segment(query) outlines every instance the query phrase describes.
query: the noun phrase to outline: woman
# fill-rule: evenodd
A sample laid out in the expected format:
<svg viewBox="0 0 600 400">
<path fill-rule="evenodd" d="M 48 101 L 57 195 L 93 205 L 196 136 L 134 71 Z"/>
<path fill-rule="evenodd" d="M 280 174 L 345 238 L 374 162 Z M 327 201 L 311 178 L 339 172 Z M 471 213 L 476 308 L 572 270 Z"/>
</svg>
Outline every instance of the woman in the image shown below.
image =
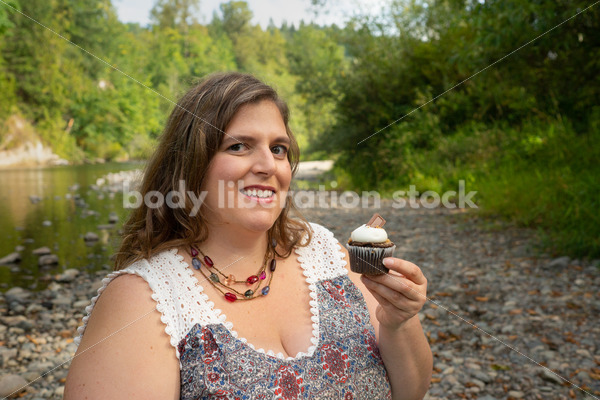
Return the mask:
<svg viewBox="0 0 600 400">
<path fill-rule="evenodd" d="M 393 257 L 385 260 L 392 273 L 371 279 L 347 273 L 348 255 L 326 228 L 288 216 L 293 206 L 287 194 L 298 160 L 298 147 L 288 126 L 288 108 L 273 89 L 249 75 L 234 73 L 214 74 L 189 91 L 173 110 L 158 148 L 147 167 L 141 190 L 143 196 L 156 190 L 167 197 L 161 205 L 155 199 L 135 210 L 125 226 L 123 242 L 116 259 L 116 271 L 108 276 L 84 319 L 79 348 L 69 370 L 64 399 L 198 399 L 421 399 L 430 381 L 432 358 L 417 315 L 424 303 L 427 281 L 416 265 Z"/>
</svg>

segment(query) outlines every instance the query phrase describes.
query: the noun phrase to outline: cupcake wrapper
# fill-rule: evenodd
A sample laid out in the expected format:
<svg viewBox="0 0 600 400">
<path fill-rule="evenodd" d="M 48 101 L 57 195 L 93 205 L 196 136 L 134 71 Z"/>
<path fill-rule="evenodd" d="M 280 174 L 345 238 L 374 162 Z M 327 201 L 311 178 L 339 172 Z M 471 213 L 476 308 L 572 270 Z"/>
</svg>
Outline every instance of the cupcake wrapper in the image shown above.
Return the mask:
<svg viewBox="0 0 600 400">
<path fill-rule="evenodd" d="M 353 246 L 346 244 L 349 254 L 351 271 L 362 274 L 369 275 L 380 275 L 389 272 L 389 269 L 384 266 L 382 262 L 384 258 L 392 256 L 396 246 L 385 248 L 378 248 Z"/>
</svg>

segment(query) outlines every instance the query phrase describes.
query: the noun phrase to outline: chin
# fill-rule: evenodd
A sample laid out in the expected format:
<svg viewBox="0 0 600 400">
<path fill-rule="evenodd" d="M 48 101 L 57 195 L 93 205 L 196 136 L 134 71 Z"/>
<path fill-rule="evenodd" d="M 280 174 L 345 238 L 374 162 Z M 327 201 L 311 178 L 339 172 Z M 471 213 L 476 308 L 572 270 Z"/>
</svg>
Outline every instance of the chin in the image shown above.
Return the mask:
<svg viewBox="0 0 600 400">
<path fill-rule="evenodd" d="M 273 226 L 277 219 L 277 217 L 272 217 L 268 218 L 257 218 L 247 222 L 242 226 L 251 231 L 258 232 L 267 232 Z"/>
</svg>

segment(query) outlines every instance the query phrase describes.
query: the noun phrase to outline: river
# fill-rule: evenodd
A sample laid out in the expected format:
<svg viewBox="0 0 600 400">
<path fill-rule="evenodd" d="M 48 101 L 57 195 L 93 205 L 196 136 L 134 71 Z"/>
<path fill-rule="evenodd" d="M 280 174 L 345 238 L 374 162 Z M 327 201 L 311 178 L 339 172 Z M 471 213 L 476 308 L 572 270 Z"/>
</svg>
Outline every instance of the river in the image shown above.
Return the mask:
<svg viewBox="0 0 600 400">
<path fill-rule="evenodd" d="M 141 169 L 144 164 L 128 163 L 108 163 L 95 165 L 63 166 L 40 168 L 6 169 L 0 171 L 0 259 L 18 250 L 22 257 L 21 262 L 0 265 L 0 290 L 4 291 L 17 285 L 30 290 L 40 290 L 46 287 L 52 276 L 70 268 L 92 271 L 111 268 L 110 258 L 118 243 L 118 230 L 129 211 L 123 208 L 122 193 L 110 192 L 106 187 L 96 188 L 97 180 L 108 174 L 124 170 Z M 39 257 L 31 252 L 42 247 L 48 247 L 58 258 L 58 263 L 47 266 L 38 266 Z M 89 231 L 98 235 L 99 240 L 85 242 L 84 237 Z M 119 221 L 109 226 L 110 215 Z"/>
</svg>

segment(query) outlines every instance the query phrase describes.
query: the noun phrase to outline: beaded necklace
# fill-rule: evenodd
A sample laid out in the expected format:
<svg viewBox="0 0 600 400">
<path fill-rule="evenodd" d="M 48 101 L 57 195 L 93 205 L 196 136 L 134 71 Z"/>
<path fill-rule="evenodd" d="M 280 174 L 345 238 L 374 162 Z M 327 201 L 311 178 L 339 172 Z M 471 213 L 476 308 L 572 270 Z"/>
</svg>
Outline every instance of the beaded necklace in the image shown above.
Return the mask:
<svg viewBox="0 0 600 400">
<path fill-rule="evenodd" d="M 226 275 L 215 266 L 211 258 L 199 249 L 191 247 L 190 252 L 192 259 L 192 266 L 202 274 L 210 284 L 222 294 L 227 301 L 232 302 L 239 300 L 252 300 L 267 295 L 270 290 L 270 286 L 276 267 L 276 261 L 275 257 L 271 258 L 272 254 L 278 243 L 273 239 L 270 248 L 268 245 L 261 267 L 256 274 L 250 276 L 245 280 L 237 280 L 233 274 Z M 239 285 L 254 286 L 242 292 L 235 289 L 232 285 Z M 270 273 L 267 281 L 267 264 Z M 262 284 L 266 281 L 266 285 L 261 289 Z M 204 257 L 201 261 L 199 258 L 200 254 Z"/>
</svg>

